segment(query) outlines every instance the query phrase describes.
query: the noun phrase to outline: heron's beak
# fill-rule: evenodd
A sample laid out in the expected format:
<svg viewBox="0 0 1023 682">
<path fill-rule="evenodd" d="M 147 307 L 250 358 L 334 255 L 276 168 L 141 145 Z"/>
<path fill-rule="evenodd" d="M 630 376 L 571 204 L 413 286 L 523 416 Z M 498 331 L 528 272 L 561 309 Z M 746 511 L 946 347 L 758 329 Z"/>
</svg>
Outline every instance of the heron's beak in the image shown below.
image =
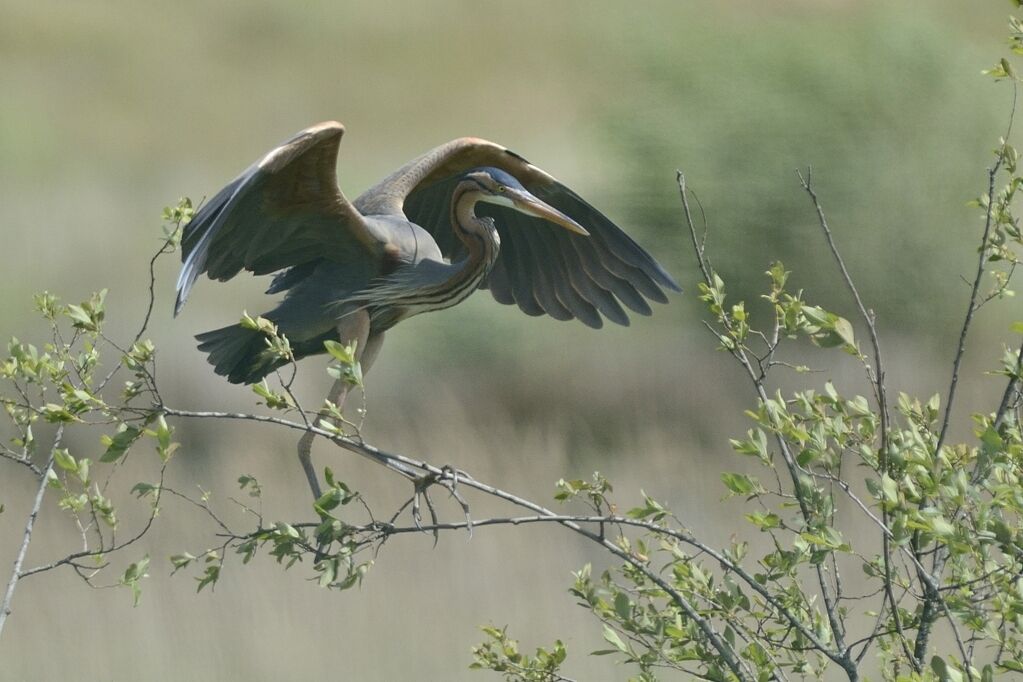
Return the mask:
<svg viewBox="0 0 1023 682">
<path fill-rule="evenodd" d="M 516 210 L 529 215 L 549 221 L 577 234 L 589 237 L 589 232 L 570 217 L 539 199 L 528 192 L 509 189 L 508 197 Z"/>
</svg>

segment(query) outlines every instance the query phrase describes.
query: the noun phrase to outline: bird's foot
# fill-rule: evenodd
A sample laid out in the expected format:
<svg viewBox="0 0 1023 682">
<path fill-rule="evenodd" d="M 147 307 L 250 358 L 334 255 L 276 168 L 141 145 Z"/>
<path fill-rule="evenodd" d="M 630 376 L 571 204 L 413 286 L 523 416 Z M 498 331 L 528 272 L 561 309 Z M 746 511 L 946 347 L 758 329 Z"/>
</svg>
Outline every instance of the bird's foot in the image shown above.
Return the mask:
<svg viewBox="0 0 1023 682">
<path fill-rule="evenodd" d="M 433 536 L 435 545 L 439 537 L 440 525 L 434 504 L 429 494 L 429 488 L 435 485 L 440 485 L 447 489 L 450 496 L 458 502 L 465 516 L 465 526 L 471 539 L 472 533 L 472 522 L 469 505 L 458 489 L 458 481 L 473 479 L 467 473 L 446 464 L 438 473 L 428 473 L 413 480 L 414 490 L 413 496 L 402 508 L 399 513 L 411 504 L 413 520 L 417 528 L 424 530 L 422 523 L 422 504 L 425 500 L 425 505 L 430 515 Z"/>
</svg>

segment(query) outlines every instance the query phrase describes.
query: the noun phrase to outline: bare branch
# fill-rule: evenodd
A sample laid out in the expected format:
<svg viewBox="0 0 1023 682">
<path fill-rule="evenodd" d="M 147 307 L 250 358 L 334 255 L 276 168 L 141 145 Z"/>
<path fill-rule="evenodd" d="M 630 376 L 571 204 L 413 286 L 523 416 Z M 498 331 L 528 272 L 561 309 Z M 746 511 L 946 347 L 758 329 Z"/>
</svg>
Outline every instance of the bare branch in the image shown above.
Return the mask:
<svg viewBox="0 0 1023 682">
<path fill-rule="evenodd" d="M 38 478 L 43 475 L 43 470 L 41 469 L 30 460 L 9 451 L 5 448 L 0 450 L 0 457 L 26 467 Z"/>
<path fill-rule="evenodd" d="M 807 168 L 806 176 L 796 171 L 803 188 L 810 197 L 817 215 L 819 225 L 825 236 L 830 251 L 834 257 L 847 288 L 853 297 L 859 312 L 867 328 L 873 350 L 874 362 L 874 370 L 871 379 L 875 386 L 876 395 L 881 421 L 881 440 L 880 461 L 885 457 L 888 445 L 889 415 L 882 355 L 873 312 L 867 309 L 850 274 L 835 242 L 824 212 L 812 183 L 811 169 Z"/>
<path fill-rule="evenodd" d="M 986 270 L 995 199 L 995 181 L 1002 164 L 1002 158 L 1000 154 L 997 161 L 988 171 L 987 205 L 985 215 L 985 222 L 980 244 L 977 266 L 971 290 L 968 306 L 960 332 L 957 348 L 953 361 L 953 367 L 949 385 L 941 427 L 934 452 L 939 452 L 944 444 L 947 434 L 957 389 L 960 368 L 965 352 L 965 345 L 977 307 L 977 303 L 981 282 Z"/>
<path fill-rule="evenodd" d="M 0 603 L 0 635 L 11 611 L 11 605 L 15 591 L 19 581 L 23 575 L 21 568 L 24 562 L 31 541 L 35 523 L 41 507 L 48 481 L 49 474 L 52 469 L 55 459 L 55 452 L 60 446 L 63 436 L 64 427 L 62 423 L 57 429 L 48 459 L 43 469 L 43 473 L 39 478 L 39 482 L 36 494 L 24 528 L 22 541 L 15 559 L 3 599 Z"/>
</svg>

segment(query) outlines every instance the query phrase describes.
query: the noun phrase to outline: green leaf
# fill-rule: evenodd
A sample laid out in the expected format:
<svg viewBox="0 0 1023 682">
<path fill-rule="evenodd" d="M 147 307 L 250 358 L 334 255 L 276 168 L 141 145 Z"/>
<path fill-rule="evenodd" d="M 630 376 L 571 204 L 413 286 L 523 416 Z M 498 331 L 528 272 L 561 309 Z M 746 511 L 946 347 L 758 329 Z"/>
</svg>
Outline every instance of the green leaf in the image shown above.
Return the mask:
<svg viewBox="0 0 1023 682">
<path fill-rule="evenodd" d="M 73 456 L 72 457 L 67 449 L 55 449 L 53 454 L 56 463 L 62 470 L 73 472 L 77 472 L 78 468 L 78 464 Z"/>
<path fill-rule="evenodd" d="M 934 534 L 940 537 L 949 537 L 955 534 L 955 527 L 947 520 L 941 516 L 936 516 L 930 519 L 930 524 Z"/>
<path fill-rule="evenodd" d="M 96 328 L 91 316 L 79 305 L 69 304 L 66 308 L 66 314 L 72 320 L 73 326 L 88 331 L 95 331 Z"/>
<path fill-rule="evenodd" d="M 343 491 L 338 488 L 335 488 L 328 491 L 315 501 L 314 506 L 315 511 L 322 516 L 327 515 L 327 513 L 339 506 L 343 500 Z"/>
<path fill-rule="evenodd" d="M 331 340 L 325 340 L 324 347 L 333 358 L 344 364 L 350 365 L 355 363 L 355 353 L 357 344 L 354 342 L 346 346 L 338 342 Z"/>
<path fill-rule="evenodd" d="M 764 531 L 780 527 L 781 525 L 781 519 L 778 515 L 771 512 L 764 512 L 759 510 L 746 515 L 745 518 L 751 523 Z"/>
<path fill-rule="evenodd" d="M 215 585 L 219 578 L 220 567 L 216 564 L 212 565 L 208 565 L 205 570 L 203 576 L 195 578 L 198 582 L 197 593 L 202 591 L 207 585 Z"/>
<path fill-rule="evenodd" d="M 866 479 L 865 482 L 868 491 L 888 509 L 894 508 L 898 503 L 898 487 L 896 482 L 887 473 L 883 473 L 880 482 L 876 479 Z"/>
<path fill-rule="evenodd" d="M 762 489 L 757 481 L 753 478 L 747 475 L 737 473 L 725 472 L 721 474 L 721 478 L 724 484 L 731 492 L 741 495 L 745 495 L 761 491 Z"/>
<path fill-rule="evenodd" d="M 101 437 L 101 443 L 107 446 L 107 448 L 100 458 L 101 462 L 108 463 L 116 461 L 126 454 L 131 446 L 141 435 L 142 431 L 135 427 L 122 424 L 121 428 L 111 437 L 105 435 Z"/>
<path fill-rule="evenodd" d="M 781 261 L 775 261 L 770 267 L 766 274 L 771 278 L 772 286 L 777 292 L 783 290 L 786 284 L 788 278 L 791 273 L 787 271 Z"/>
<path fill-rule="evenodd" d="M 79 419 L 64 406 L 53 403 L 47 403 L 42 408 L 43 415 L 45 420 L 50 423 L 69 423 L 77 421 Z"/>
<path fill-rule="evenodd" d="M 169 558 L 174 568 L 171 575 L 186 567 L 194 561 L 197 558 L 186 551 L 185 553 L 173 555 Z"/>
<path fill-rule="evenodd" d="M 75 473 L 81 483 L 87 486 L 90 481 L 90 477 L 89 477 L 91 462 L 89 458 L 84 458 L 78 461 L 78 467 Z"/>
<path fill-rule="evenodd" d="M 290 397 L 285 394 L 276 392 L 270 389 L 265 378 L 261 383 L 251 385 L 253 392 L 264 399 L 267 407 L 274 409 L 287 409 L 293 406 Z"/>
<path fill-rule="evenodd" d="M 130 587 L 133 598 L 133 606 L 138 606 L 141 596 L 141 588 L 138 581 L 148 576 L 146 572 L 150 561 L 147 555 L 137 562 L 130 564 L 120 579 L 120 584 Z"/>
<path fill-rule="evenodd" d="M 834 323 L 833 330 L 844 343 L 849 346 L 855 346 L 855 340 L 853 327 L 847 319 L 840 317 L 838 317 Z"/>
<path fill-rule="evenodd" d="M 629 653 L 629 648 L 620 637 L 617 632 L 607 625 L 604 625 L 603 636 L 605 640 L 619 651 L 625 653 Z"/>
<path fill-rule="evenodd" d="M 623 621 L 627 621 L 631 616 L 631 603 L 627 594 L 623 592 L 617 592 L 614 597 L 614 609 L 617 616 Z"/>
<path fill-rule="evenodd" d="M 257 498 L 261 496 L 262 490 L 261 486 L 256 478 L 250 475 L 243 475 L 238 478 L 238 482 L 240 489 L 249 491 L 249 496 L 252 497 Z"/>
<path fill-rule="evenodd" d="M 244 310 L 242 317 L 239 323 L 242 328 L 258 331 L 272 338 L 278 336 L 278 328 L 269 320 L 263 317 L 251 318 Z"/>
<path fill-rule="evenodd" d="M 945 660 L 938 656 L 934 656 L 931 660 L 931 669 L 938 675 L 940 682 L 963 682 L 963 674 L 948 665 Z"/>
<path fill-rule="evenodd" d="M 143 482 L 139 482 L 131 489 L 131 493 L 135 495 L 140 499 L 158 490 L 158 486 Z"/>
<path fill-rule="evenodd" d="M 850 348 L 855 348 L 854 332 L 851 324 L 846 319 L 815 306 L 803 305 L 802 312 L 807 324 L 811 340 L 817 345 L 824 348 L 830 348 L 844 345 Z"/>
</svg>

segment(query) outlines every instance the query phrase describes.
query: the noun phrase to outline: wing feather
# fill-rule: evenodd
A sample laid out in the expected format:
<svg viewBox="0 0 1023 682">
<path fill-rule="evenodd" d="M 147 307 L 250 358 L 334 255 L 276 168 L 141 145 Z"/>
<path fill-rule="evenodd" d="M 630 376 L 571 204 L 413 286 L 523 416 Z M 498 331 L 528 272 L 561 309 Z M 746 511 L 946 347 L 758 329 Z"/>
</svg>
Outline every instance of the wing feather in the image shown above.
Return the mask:
<svg viewBox="0 0 1023 682">
<path fill-rule="evenodd" d="M 516 303 L 511 284 L 508 278 L 507 268 L 504 267 L 499 258 L 498 262 L 492 269 L 488 277 L 488 287 L 496 301 L 502 304 L 513 305 Z"/>
<path fill-rule="evenodd" d="M 178 280 L 175 315 L 181 310 L 196 279 L 205 272 L 211 279 L 228 280 L 244 269 L 255 274 L 265 274 L 323 259 L 364 267 L 367 260 L 380 260 L 384 245 L 340 191 L 337 181 L 336 162 L 344 127 L 338 122 L 325 122 L 304 130 L 271 151 L 225 187 L 197 212 L 185 229 L 182 239 L 183 268 Z M 270 286 L 279 290 L 295 285 L 298 276 L 294 274 Z"/>
<path fill-rule="evenodd" d="M 554 257 L 557 262 L 558 270 L 568 274 L 568 286 L 555 286 L 555 294 L 564 306 L 578 319 L 591 328 L 599 328 L 603 327 L 603 321 L 597 307 L 583 296 L 582 289 L 576 282 L 576 272 L 579 268 L 577 262 L 571 262 L 574 252 L 571 246 L 566 247 L 559 243 L 560 238 L 566 235 L 547 230 L 540 230 L 537 235 L 543 242 L 547 253 Z"/>
<path fill-rule="evenodd" d="M 515 301 L 523 312 L 531 316 L 538 316 L 543 315 L 545 311 L 536 298 L 533 290 L 533 286 L 528 276 L 530 264 L 528 249 L 528 243 L 523 240 L 515 241 L 509 243 L 502 240 L 502 248 L 494 268 L 503 266 L 509 277 Z M 507 259 L 504 258 L 505 249 L 509 250 Z"/>
</svg>

